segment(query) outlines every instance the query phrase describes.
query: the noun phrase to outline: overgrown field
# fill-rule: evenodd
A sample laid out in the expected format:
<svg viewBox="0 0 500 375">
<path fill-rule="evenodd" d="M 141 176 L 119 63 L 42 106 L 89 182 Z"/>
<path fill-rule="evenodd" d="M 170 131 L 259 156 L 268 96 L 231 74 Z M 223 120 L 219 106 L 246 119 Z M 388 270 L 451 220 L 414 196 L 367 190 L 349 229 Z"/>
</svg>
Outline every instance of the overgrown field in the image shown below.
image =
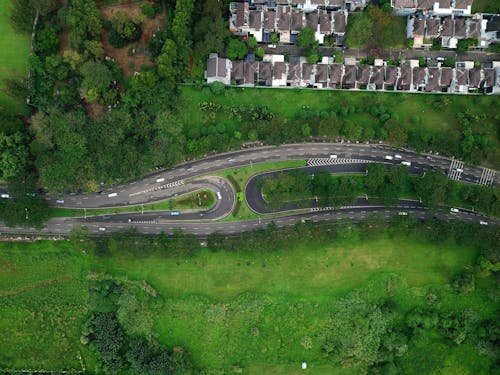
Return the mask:
<svg viewBox="0 0 500 375">
<path fill-rule="evenodd" d="M 171 253 L 185 242 L 169 245 L 171 250 L 149 250 L 143 241 L 125 237 L 108 240 L 106 245 L 79 241 L 18 244 L 0 243 L 0 327 L 3 333 L 0 337 L 0 368 L 80 369 L 77 356 L 80 352 L 88 372 L 94 372 L 97 356 L 79 335 L 88 310 L 109 311 L 105 298 L 97 304 L 88 292 L 97 278 L 120 280 L 121 285 L 136 285 L 142 290 L 134 300 L 127 289 L 124 293 L 136 307 L 131 313 L 119 315 L 127 302 L 118 299 L 118 319 L 128 334 L 152 331 L 162 345 L 169 348 L 179 346 L 190 352 L 197 367 L 207 369 L 209 374 L 244 369 L 245 373 L 300 373 L 300 362 L 307 361 L 311 373 L 359 373 L 360 367 L 342 367 L 339 361 L 325 354 L 325 340 L 329 337 L 340 300 L 358 291 L 360 298 L 375 304 L 382 300 L 389 301 L 394 327 L 402 327 L 407 314 L 415 308 L 432 309 L 440 314 L 461 314 L 465 311 L 479 321 L 495 318 L 498 296 L 492 279 L 485 274 L 476 278 L 475 289 L 459 295 L 449 283 L 457 275 L 473 268 L 480 250 L 450 241 L 438 244 L 429 244 L 410 237 L 374 234 L 364 239 L 348 230 L 325 242 L 316 239 L 278 243 L 273 251 L 251 249 L 254 243 L 242 239 L 240 250 L 215 252 L 194 245 L 191 252 Z M 466 340 L 458 345 L 442 336 L 437 328 L 425 330 L 408 337 L 406 354 L 398 360 L 399 368 L 409 374 L 488 374 L 494 367 L 491 357 L 480 355 L 469 332 Z M 144 297 L 144 290 L 158 298 Z M 133 282 L 144 280 L 147 284 Z"/>
<path fill-rule="evenodd" d="M 3 93 L 4 85 L 3 79 L 7 78 L 11 78 L 14 73 L 23 76 L 27 74 L 29 47 L 29 36 L 20 34 L 14 31 L 9 23 L 8 15 L 10 3 L 10 0 L 5 0 L 0 2 L 0 90 L 0 107 L 9 107 L 13 105 L 20 111 L 23 109 L 21 103 L 17 103 Z"/>
<path fill-rule="evenodd" d="M 490 96 L 434 95 L 382 93 L 286 89 L 232 88 L 218 92 L 206 87 L 182 86 L 186 123 L 223 126 L 234 130 L 235 124 L 240 124 L 237 130 L 243 134 L 243 139 L 261 139 L 270 143 L 303 142 L 311 137 L 329 139 L 342 136 L 352 140 L 373 140 L 383 139 L 394 145 L 407 145 L 419 151 L 428 150 L 438 151 L 476 163 L 487 163 L 499 168 L 500 152 L 500 143 L 497 132 L 500 113 L 496 97 Z M 267 119 L 258 121 L 248 119 L 246 111 Z M 266 107 L 264 113 L 256 112 L 259 107 Z"/>
</svg>

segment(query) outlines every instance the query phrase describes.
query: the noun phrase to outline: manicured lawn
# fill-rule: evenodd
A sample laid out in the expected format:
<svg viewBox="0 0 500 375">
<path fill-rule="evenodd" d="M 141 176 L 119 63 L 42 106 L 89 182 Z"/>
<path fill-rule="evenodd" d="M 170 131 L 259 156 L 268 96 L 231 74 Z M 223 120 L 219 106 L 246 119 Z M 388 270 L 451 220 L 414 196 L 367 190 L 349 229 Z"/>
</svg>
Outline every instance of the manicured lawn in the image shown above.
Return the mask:
<svg viewBox="0 0 500 375">
<path fill-rule="evenodd" d="M 167 257 L 161 254 L 139 257 L 124 253 L 99 258 L 88 252 L 84 253 L 67 242 L 40 242 L 29 244 L 0 244 L 0 328 L 4 333 L 0 338 L 0 367 L 59 369 L 80 367 L 75 355 L 80 351 L 87 366 L 95 360 L 86 347 L 79 343 L 80 325 L 86 313 L 88 296 L 86 275 L 89 270 L 98 271 L 135 280 L 145 280 L 161 294 L 164 300 L 163 306 L 155 311 L 155 328 L 163 345 L 188 347 L 197 364 L 216 374 L 217 370 L 232 371 L 234 366 L 243 367 L 246 374 L 276 373 L 280 374 L 299 373 L 301 361 L 306 360 L 313 374 L 336 373 L 356 374 L 355 370 L 348 371 L 330 363 L 321 352 L 322 334 L 327 319 L 338 299 L 355 289 L 366 290 L 372 298 L 386 297 L 388 281 L 392 284 L 394 292 L 392 300 L 402 314 L 417 305 L 425 305 L 425 294 L 430 289 L 439 291 L 441 310 L 459 310 L 470 306 L 483 317 L 494 317 L 495 305 L 487 298 L 488 290 L 482 287 L 465 296 L 455 295 L 448 284 L 452 276 L 471 265 L 477 255 L 476 250 L 448 243 L 435 246 L 404 238 L 391 239 L 385 234 L 368 241 L 352 240 L 336 240 L 326 245 L 305 245 L 277 249 L 270 253 L 244 251 L 245 243 L 239 252 L 211 252 L 203 248 L 193 257 Z M 430 362 L 447 369 L 449 373 L 474 374 L 476 369 L 485 369 L 489 362 L 468 346 L 450 346 L 433 337 L 422 337 L 410 344 L 407 361 L 408 373 L 415 373 L 415 364 L 422 355 L 433 355 Z M 305 349 L 300 342 L 304 336 L 312 337 L 312 349 Z"/>
<path fill-rule="evenodd" d="M 9 97 L 5 95 L 2 91 L 4 87 L 3 79 L 11 76 L 14 74 L 23 75 L 27 75 L 28 60 L 30 44 L 29 39 L 29 35 L 23 35 L 14 31 L 9 23 L 8 14 L 8 9 L 10 5 L 10 0 L 4 0 L 0 2 L 0 91 L 0 106 L 7 108 L 14 106 L 19 111 L 23 111 L 23 103 L 16 103 Z"/>
</svg>

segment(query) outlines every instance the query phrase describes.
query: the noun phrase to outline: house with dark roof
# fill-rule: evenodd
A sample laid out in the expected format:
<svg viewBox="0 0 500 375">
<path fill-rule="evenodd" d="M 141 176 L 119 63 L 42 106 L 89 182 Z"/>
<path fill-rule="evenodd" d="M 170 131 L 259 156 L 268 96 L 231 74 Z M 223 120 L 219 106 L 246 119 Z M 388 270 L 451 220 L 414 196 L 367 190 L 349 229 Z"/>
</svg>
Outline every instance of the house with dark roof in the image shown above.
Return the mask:
<svg viewBox="0 0 500 375">
<path fill-rule="evenodd" d="M 484 89 L 488 89 L 493 87 L 495 83 L 495 69 L 491 68 L 484 68 L 483 71 L 484 76 L 480 83 L 480 88 Z"/>
<path fill-rule="evenodd" d="M 287 72 L 286 74 L 287 67 L 285 62 L 274 62 L 273 67 L 273 73 L 272 86 L 275 87 L 283 86 L 287 86 Z"/>
<path fill-rule="evenodd" d="M 258 81 L 259 85 L 264 86 L 271 86 L 272 84 L 273 73 L 272 72 L 273 65 L 272 62 L 262 61 L 260 63 L 259 61 L 258 76 Z"/>
<path fill-rule="evenodd" d="M 318 10 L 307 13 L 306 14 L 306 26 L 317 32 L 319 23 L 319 19 Z"/>
<path fill-rule="evenodd" d="M 291 16 L 291 32 L 294 33 L 299 33 L 304 27 L 304 25 L 305 17 L 303 12 L 296 9 L 292 9 Z"/>
<path fill-rule="evenodd" d="M 475 38 L 479 39 L 481 35 L 481 20 L 477 19 L 468 19 L 467 26 L 467 34 L 468 38 Z"/>
<path fill-rule="evenodd" d="M 315 86 L 319 88 L 327 88 L 328 86 L 328 64 L 317 64 L 316 67 L 315 82 Z"/>
<path fill-rule="evenodd" d="M 340 87 L 342 80 L 343 68 L 343 64 L 330 64 L 329 67 L 329 87 L 334 88 L 342 88 Z"/>
<path fill-rule="evenodd" d="M 465 20 L 464 18 L 455 18 L 454 21 L 454 37 L 458 39 L 467 37 L 466 36 L 466 30 L 467 32 Z"/>
<path fill-rule="evenodd" d="M 369 81 L 367 87 L 370 90 L 379 90 L 383 89 L 384 83 L 385 68 L 382 64 L 382 66 L 373 66 L 372 69 L 372 73 L 369 79 Z"/>
<path fill-rule="evenodd" d="M 396 83 L 396 89 L 402 91 L 408 91 L 411 89 L 412 81 L 412 69 L 408 61 L 401 64 L 401 65 Z"/>
<path fill-rule="evenodd" d="M 468 71 L 469 75 L 469 79 L 468 80 L 469 84 L 469 88 L 475 89 L 480 87 L 479 86 L 481 77 L 481 73 L 479 69 L 469 69 Z"/>
<path fill-rule="evenodd" d="M 276 22 L 276 12 L 272 10 L 265 10 L 264 13 L 264 25 L 263 23 L 264 32 L 266 32 L 270 33 L 275 31 L 276 29 L 275 20 Z"/>
<path fill-rule="evenodd" d="M 440 24 L 441 26 L 440 18 L 434 17 L 430 17 L 426 19 L 426 28 L 425 37 L 428 38 L 437 38 L 440 34 Z"/>
<path fill-rule="evenodd" d="M 385 68 L 384 84 L 383 88 L 386 89 L 389 87 L 394 87 L 397 81 L 398 69 L 396 66 L 391 66 L 387 65 Z"/>
<path fill-rule="evenodd" d="M 357 69 L 356 65 L 345 65 L 344 68 L 344 72 L 342 80 L 342 88 L 349 89 L 357 88 L 356 87 L 356 79 Z"/>
<path fill-rule="evenodd" d="M 232 64 L 230 60 L 225 58 L 219 58 L 218 54 L 214 53 L 209 56 L 207 62 L 206 79 L 208 84 L 215 82 L 221 82 L 227 85 L 231 84 L 231 70 Z"/>
<path fill-rule="evenodd" d="M 372 66 L 363 64 L 364 65 L 358 65 L 358 68 L 356 74 L 356 86 L 357 88 L 361 88 L 361 86 L 366 86 L 369 82 L 370 75 L 371 71 L 371 67 Z"/>
<path fill-rule="evenodd" d="M 413 83 L 413 90 L 418 91 L 423 91 L 427 83 L 427 79 L 426 68 L 422 67 L 414 67 L 412 72 L 413 76 L 412 85 Z"/>
<path fill-rule="evenodd" d="M 333 11 L 334 25 L 334 30 L 333 28 L 334 33 L 339 35 L 343 35 L 345 34 L 347 19 L 347 12 L 342 10 L 334 12 Z"/>
<path fill-rule="evenodd" d="M 287 85 L 290 86 L 300 86 L 301 82 L 301 68 L 300 64 L 289 63 L 288 65 L 287 76 Z"/>
<path fill-rule="evenodd" d="M 235 60 L 237 61 L 232 61 L 231 80 L 236 85 L 243 85 L 245 81 L 244 76 L 244 62 L 241 60 Z"/>
<path fill-rule="evenodd" d="M 331 14 L 329 11 L 322 10 L 321 12 L 320 10 L 319 17 L 320 33 L 328 35 L 332 33 L 332 29 Z"/>
<path fill-rule="evenodd" d="M 441 70 L 440 82 L 439 82 L 441 89 L 445 89 L 450 87 L 452 83 L 453 77 L 453 69 L 449 67 L 442 67 Z"/>
<path fill-rule="evenodd" d="M 315 80 L 314 69 L 314 64 L 304 63 L 302 65 L 302 80 L 301 85 L 304 86 L 310 86 L 314 85 Z"/>
<path fill-rule="evenodd" d="M 424 89 L 428 92 L 437 92 L 441 91 L 440 82 L 439 84 L 440 78 L 440 68 L 436 67 L 431 67 L 427 68 L 427 83 Z"/>
<path fill-rule="evenodd" d="M 258 78 L 258 62 L 252 61 L 244 61 L 244 85 L 247 86 L 254 86 Z"/>
</svg>

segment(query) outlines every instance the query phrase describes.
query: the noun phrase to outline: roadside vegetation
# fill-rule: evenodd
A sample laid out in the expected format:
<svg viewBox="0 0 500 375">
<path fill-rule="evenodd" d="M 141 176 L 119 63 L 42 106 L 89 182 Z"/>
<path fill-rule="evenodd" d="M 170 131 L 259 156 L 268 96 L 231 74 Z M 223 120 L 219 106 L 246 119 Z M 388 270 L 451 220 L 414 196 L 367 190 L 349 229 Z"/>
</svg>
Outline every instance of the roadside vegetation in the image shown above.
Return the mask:
<svg viewBox="0 0 500 375">
<path fill-rule="evenodd" d="M 354 202 L 358 196 L 367 194 L 370 198 L 387 205 L 393 205 L 401 198 L 411 198 L 421 200 L 425 206 L 432 209 L 437 208 L 439 204 L 454 205 L 466 208 L 471 208 L 488 215 L 500 217 L 500 189 L 496 188 L 465 184 L 450 180 L 442 172 L 427 171 L 423 176 L 413 176 L 409 174 L 408 167 L 403 165 L 392 166 L 389 170 L 384 164 L 379 163 L 367 164 L 367 176 L 339 176 L 333 175 L 326 171 L 311 175 L 299 169 L 261 177 L 258 184 L 266 203 L 270 209 L 278 209 L 291 203 L 298 207 L 309 207 L 315 198 L 320 207 L 340 207 Z"/>
<path fill-rule="evenodd" d="M 494 369 L 497 350 L 495 331 L 498 327 L 494 280 L 498 267 L 498 229 L 456 222 L 418 222 L 409 216 L 395 218 L 391 224 L 372 216 L 359 225 L 346 223 L 315 226 L 301 224 L 281 230 L 272 227 L 228 238 L 215 234 L 209 237 L 205 248 L 193 237 L 178 232 L 176 237 L 142 237 L 131 231 L 104 238 L 90 239 L 84 230 L 74 231 L 69 241 L 22 243 L 0 243 L 0 326 L 5 333 L 1 338 L 0 369 L 80 370 L 79 353 L 87 373 L 139 372 L 144 374 L 168 364 L 193 374 L 194 368 L 219 371 L 298 373 L 303 360 L 313 373 L 384 371 L 389 368 L 403 373 L 428 373 L 435 371 L 470 374 L 489 373 Z"/>
</svg>

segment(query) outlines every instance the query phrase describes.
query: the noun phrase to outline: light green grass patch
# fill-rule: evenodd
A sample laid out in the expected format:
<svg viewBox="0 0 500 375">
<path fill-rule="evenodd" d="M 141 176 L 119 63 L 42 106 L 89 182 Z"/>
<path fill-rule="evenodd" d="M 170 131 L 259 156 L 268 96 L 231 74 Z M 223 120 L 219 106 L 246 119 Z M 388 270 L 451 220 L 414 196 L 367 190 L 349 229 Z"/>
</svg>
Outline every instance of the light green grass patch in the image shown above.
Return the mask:
<svg viewBox="0 0 500 375">
<path fill-rule="evenodd" d="M 18 103 L 3 93 L 4 84 L 3 80 L 14 75 L 27 75 L 29 50 L 30 46 L 29 35 L 25 35 L 15 32 L 12 28 L 9 22 L 9 12 L 10 0 L 2 0 L 0 3 L 0 106 L 7 108 L 14 106 L 18 111 L 22 111 L 24 107 L 22 103 Z"/>
</svg>

